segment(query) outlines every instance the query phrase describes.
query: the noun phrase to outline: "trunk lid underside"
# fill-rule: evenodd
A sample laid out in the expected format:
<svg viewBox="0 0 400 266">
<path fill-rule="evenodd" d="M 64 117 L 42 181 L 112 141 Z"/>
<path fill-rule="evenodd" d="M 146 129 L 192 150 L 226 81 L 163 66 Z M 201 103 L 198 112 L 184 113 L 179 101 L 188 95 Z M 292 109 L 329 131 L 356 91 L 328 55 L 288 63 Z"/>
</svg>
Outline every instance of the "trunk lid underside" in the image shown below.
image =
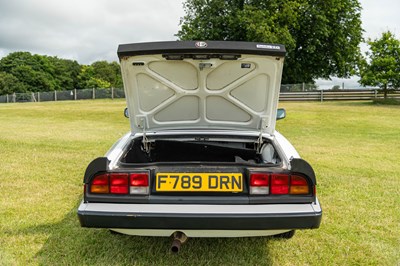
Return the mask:
<svg viewBox="0 0 400 266">
<path fill-rule="evenodd" d="M 277 105 L 283 64 L 284 48 L 280 46 L 272 46 L 276 49 L 269 53 L 257 47 L 266 47 L 252 43 L 251 49 L 239 51 L 227 48 L 211 49 L 215 44 L 209 41 L 208 48 L 200 48 L 191 50 L 177 49 L 172 54 L 167 51 L 163 53 L 157 50 L 152 53 L 151 49 L 146 51 L 136 51 L 134 46 L 129 53 L 119 52 L 132 132 L 160 131 L 174 129 L 208 129 L 249 130 L 273 134 L 275 127 Z M 175 42 L 186 47 L 195 42 Z"/>
</svg>

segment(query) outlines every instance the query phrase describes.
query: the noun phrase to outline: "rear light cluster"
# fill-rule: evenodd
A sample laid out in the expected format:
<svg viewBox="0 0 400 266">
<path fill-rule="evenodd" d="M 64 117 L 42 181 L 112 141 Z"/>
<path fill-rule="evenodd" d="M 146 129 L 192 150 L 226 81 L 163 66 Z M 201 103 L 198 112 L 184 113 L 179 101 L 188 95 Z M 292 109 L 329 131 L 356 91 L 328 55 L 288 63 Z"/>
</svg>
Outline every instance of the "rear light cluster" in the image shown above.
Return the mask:
<svg viewBox="0 0 400 266">
<path fill-rule="evenodd" d="M 92 181 L 90 187 L 90 193 L 99 194 L 136 194 L 147 195 L 149 192 L 149 174 L 146 172 L 142 173 L 106 173 L 95 176 Z"/>
<path fill-rule="evenodd" d="M 266 173 L 250 173 L 250 194 L 254 194 L 263 195 L 267 194 L 278 195 L 307 195 L 311 194 L 310 187 L 305 177 L 297 175 L 284 174 Z"/>
</svg>

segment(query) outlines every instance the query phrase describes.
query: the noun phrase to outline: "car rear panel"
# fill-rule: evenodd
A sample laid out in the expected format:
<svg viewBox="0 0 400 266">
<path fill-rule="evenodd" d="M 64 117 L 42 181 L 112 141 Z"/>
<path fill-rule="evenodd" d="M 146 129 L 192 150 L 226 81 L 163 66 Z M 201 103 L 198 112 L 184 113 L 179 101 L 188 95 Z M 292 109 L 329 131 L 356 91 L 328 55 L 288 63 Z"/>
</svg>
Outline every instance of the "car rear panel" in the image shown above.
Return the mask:
<svg viewBox="0 0 400 266">
<path fill-rule="evenodd" d="M 187 163 L 183 164 L 165 163 L 145 164 L 141 165 L 127 164 L 111 170 L 107 167 L 107 158 L 98 158 L 93 164 L 88 166 L 88 170 L 85 176 L 85 193 L 84 200 L 78 208 L 78 216 L 82 227 L 107 228 L 114 228 L 124 230 L 139 230 L 141 234 L 146 234 L 146 230 L 164 230 L 168 231 L 203 230 L 209 232 L 216 230 L 226 230 L 236 237 L 238 231 L 252 231 L 251 235 L 255 235 L 257 230 L 263 235 L 268 231 L 318 228 L 320 224 L 322 215 L 321 208 L 315 194 L 315 177 L 312 170 L 305 161 L 293 161 L 292 168 L 298 172 L 292 172 L 277 165 L 273 166 L 252 164 L 237 164 Z M 161 175 L 176 174 L 181 177 L 199 175 L 203 177 L 216 176 L 221 179 L 226 175 L 242 176 L 241 191 L 222 192 L 166 191 L 157 191 L 157 174 Z M 119 176 L 123 173 L 127 174 L 148 173 L 148 194 L 143 195 L 121 194 L 95 194 L 90 192 L 93 181 L 97 176 L 107 174 L 111 176 L 114 172 Z M 306 195 L 262 194 L 254 195 L 250 194 L 250 178 L 252 174 L 266 173 L 272 179 L 272 175 L 289 177 L 301 175 L 307 180 L 310 193 Z"/>
<path fill-rule="evenodd" d="M 149 177 L 149 193 L 145 195 L 138 195 L 126 194 L 122 195 L 108 194 L 99 194 L 91 193 L 91 178 L 86 184 L 87 187 L 84 198 L 85 202 L 120 203 L 139 203 L 162 204 L 251 204 L 278 203 L 282 204 L 287 203 L 310 203 L 314 201 L 313 186 L 312 180 L 309 179 L 310 193 L 306 195 L 274 195 L 270 194 L 260 195 L 251 195 L 249 192 L 249 179 L 251 173 L 270 173 L 291 175 L 290 171 L 285 170 L 278 167 L 230 166 L 215 166 L 202 164 L 194 166 L 157 166 L 138 168 L 131 168 L 119 169 L 117 173 L 121 172 L 126 173 L 148 173 Z M 240 175 L 242 178 L 240 182 L 240 191 L 208 191 L 195 190 L 187 191 L 183 190 L 175 191 L 159 191 L 157 187 L 160 186 L 160 181 L 157 177 L 174 174 L 180 177 L 186 177 L 202 176 L 203 180 L 206 177 L 213 179 L 213 185 L 223 189 L 233 187 L 237 190 L 238 181 L 234 179 L 234 175 Z M 229 184 L 223 184 L 222 179 L 229 180 Z M 182 183 L 182 178 L 177 181 Z M 163 182 L 169 182 L 166 178 Z"/>
</svg>

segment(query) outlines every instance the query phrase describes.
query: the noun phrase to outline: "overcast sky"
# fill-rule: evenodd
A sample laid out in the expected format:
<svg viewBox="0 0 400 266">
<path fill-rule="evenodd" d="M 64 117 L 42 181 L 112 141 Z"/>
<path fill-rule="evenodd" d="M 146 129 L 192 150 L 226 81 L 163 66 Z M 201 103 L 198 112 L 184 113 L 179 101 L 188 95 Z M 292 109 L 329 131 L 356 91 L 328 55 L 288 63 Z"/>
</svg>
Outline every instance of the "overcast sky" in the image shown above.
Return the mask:
<svg viewBox="0 0 400 266">
<path fill-rule="evenodd" d="M 0 0 L 0 58 L 14 51 L 28 51 L 32 53 L 51 55 L 76 60 L 82 64 L 89 64 L 98 60 L 117 61 L 116 51 L 118 44 L 124 43 L 170 40 L 176 40 L 175 35 L 179 28 L 179 20 L 184 14 L 181 0 L 62 0 Z M 400 0 L 360 0 L 363 7 L 362 16 L 365 37 L 377 38 L 382 31 L 391 30 L 400 39 Z"/>
</svg>

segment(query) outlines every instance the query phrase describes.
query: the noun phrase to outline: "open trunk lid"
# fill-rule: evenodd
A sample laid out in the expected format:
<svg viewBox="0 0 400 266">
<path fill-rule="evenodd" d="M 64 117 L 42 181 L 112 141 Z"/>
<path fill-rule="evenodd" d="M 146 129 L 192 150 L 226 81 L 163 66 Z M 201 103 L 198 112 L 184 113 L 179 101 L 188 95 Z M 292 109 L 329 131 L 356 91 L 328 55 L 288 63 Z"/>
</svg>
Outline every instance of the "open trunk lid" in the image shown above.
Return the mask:
<svg viewBox="0 0 400 266">
<path fill-rule="evenodd" d="M 257 131 L 263 133 L 268 133 L 272 135 L 275 129 L 276 115 L 285 50 L 284 46 L 259 43 L 210 41 L 206 42 L 184 41 L 170 42 L 144 43 L 119 45 L 118 54 L 121 64 L 122 74 L 129 113 L 132 132 L 155 132 L 167 130 L 176 130 L 201 129 Z"/>
</svg>

